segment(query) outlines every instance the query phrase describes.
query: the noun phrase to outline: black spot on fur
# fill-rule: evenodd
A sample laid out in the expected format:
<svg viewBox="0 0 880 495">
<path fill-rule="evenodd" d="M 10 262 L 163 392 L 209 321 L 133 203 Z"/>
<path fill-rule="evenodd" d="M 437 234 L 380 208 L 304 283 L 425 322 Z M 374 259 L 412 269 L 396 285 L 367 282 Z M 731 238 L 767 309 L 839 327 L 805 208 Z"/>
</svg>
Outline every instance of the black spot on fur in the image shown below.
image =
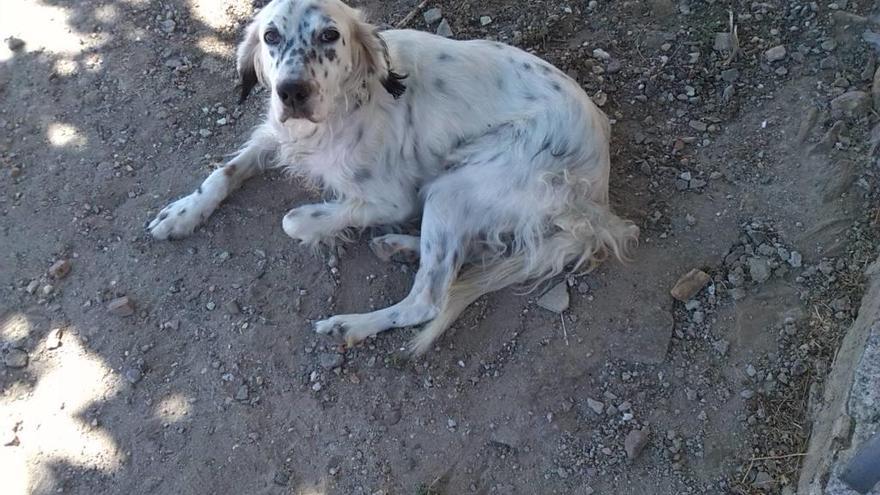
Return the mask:
<svg viewBox="0 0 880 495">
<path fill-rule="evenodd" d="M 561 92 L 562 89 L 560 84 L 556 81 L 551 82 L 551 86 L 555 91 L 560 92 Z"/>
<path fill-rule="evenodd" d="M 202 185 L 198 186 L 197 190 L 197 194 L 202 194 L 203 192 L 202 186 L 200 186 Z"/>
<path fill-rule="evenodd" d="M 522 67 L 527 71 L 531 71 L 531 64 L 530 64 L 527 62 L 523 62 Z"/>
<path fill-rule="evenodd" d="M 185 214 L 187 210 L 184 208 L 185 209 L 181 209 L 178 213 L 178 216 L 181 216 Z"/>
<path fill-rule="evenodd" d="M 328 49 L 327 49 L 325 53 L 327 60 L 332 61 L 336 59 L 337 53 L 336 55 L 336 50 L 332 48 Z"/>
<path fill-rule="evenodd" d="M 162 221 L 168 217 L 170 215 L 166 212 L 164 212 L 160 214 L 158 218 L 159 221 Z"/>
<path fill-rule="evenodd" d="M 436 57 L 440 61 L 447 61 L 452 60 L 452 56 L 447 53 L 443 52 Z"/>
<path fill-rule="evenodd" d="M 528 93 L 524 95 L 524 98 L 528 101 L 532 102 L 537 100 L 537 97 L 534 95 L 530 93 Z"/>
<path fill-rule="evenodd" d="M 548 66 L 544 64 L 540 64 L 539 66 L 543 74 L 544 73 L 546 75 L 551 73 L 552 71 L 552 69 Z"/>
<path fill-rule="evenodd" d="M 311 218 L 320 218 L 328 215 L 327 211 L 321 210 L 318 210 L 314 211 L 310 214 Z"/>
<path fill-rule="evenodd" d="M 446 88 L 446 81 L 440 78 L 436 78 L 434 81 L 434 87 L 440 92 L 445 94 L 447 93 Z"/>
<path fill-rule="evenodd" d="M 499 90 L 503 90 L 504 86 L 504 82 L 503 78 L 499 76 L 499 77 L 496 78 L 496 85 Z"/>
</svg>

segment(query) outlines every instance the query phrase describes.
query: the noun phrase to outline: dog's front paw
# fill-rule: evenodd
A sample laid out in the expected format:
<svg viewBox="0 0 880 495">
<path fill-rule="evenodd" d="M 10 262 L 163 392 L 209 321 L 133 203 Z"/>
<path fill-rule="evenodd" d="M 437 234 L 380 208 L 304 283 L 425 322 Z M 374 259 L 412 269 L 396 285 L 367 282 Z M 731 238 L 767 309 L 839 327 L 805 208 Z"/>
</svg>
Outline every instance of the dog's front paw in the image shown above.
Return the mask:
<svg viewBox="0 0 880 495">
<path fill-rule="evenodd" d="M 377 332 L 363 325 L 359 325 L 357 321 L 360 315 L 338 315 L 327 319 L 316 322 L 314 328 L 317 333 L 341 336 L 348 347 L 354 346 Z"/>
<path fill-rule="evenodd" d="M 337 233 L 331 215 L 329 208 L 323 205 L 306 205 L 291 210 L 285 215 L 282 221 L 282 228 L 286 234 L 306 245 L 315 247 L 321 243 L 330 241 Z"/>
<path fill-rule="evenodd" d="M 210 214 L 210 210 L 206 210 L 205 206 L 196 194 L 191 194 L 168 205 L 147 225 L 147 229 L 154 238 L 161 240 L 180 238 L 190 235 L 195 229 Z"/>
</svg>

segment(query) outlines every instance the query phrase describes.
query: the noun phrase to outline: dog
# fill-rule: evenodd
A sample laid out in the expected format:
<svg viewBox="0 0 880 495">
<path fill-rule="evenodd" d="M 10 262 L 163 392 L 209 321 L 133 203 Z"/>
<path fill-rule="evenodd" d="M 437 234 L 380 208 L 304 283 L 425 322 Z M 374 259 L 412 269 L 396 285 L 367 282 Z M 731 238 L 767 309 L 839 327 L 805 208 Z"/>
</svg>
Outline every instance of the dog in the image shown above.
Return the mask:
<svg viewBox="0 0 880 495">
<path fill-rule="evenodd" d="M 282 219 L 282 230 L 292 238 L 310 246 L 330 244 L 350 231 L 420 219 L 420 236 L 389 234 L 374 238 L 370 246 L 384 260 L 399 252 L 419 257 L 419 265 L 410 293 L 397 304 L 374 312 L 333 316 L 314 324 L 317 333 L 340 333 L 349 346 L 388 329 L 427 324 L 410 343 L 411 353 L 422 354 L 480 296 L 514 284 L 538 283 L 566 270 L 590 269 L 610 255 L 623 260 L 638 238 L 638 227 L 614 214 L 609 207 L 610 123 L 575 81 L 546 61 L 509 45 L 485 40 L 458 41 L 414 30 L 377 30 L 360 11 L 337 0 L 273 0 L 256 14 L 236 52 L 242 102 L 258 84 L 270 90 L 268 113 L 246 144 L 225 165 L 212 172 L 193 193 L 169 204 L 146 227 L 156 240 L 189 236 L 243 182 L 268 166 L 281 166 L 328 192 L 335 200 L 293 208 Z"/>
</svg>

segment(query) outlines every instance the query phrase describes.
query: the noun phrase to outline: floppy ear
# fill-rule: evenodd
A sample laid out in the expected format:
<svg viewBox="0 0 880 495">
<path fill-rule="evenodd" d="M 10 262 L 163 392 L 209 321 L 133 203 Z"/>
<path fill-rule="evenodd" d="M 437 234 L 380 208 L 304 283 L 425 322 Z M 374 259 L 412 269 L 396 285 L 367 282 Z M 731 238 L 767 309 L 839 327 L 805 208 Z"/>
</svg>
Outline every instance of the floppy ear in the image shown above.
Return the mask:
<svg viewBox="0 0 880 495">
<path fill-rule="evenodd" d="M 252 90 L 258 83 L 262 85 L 264 80 L 262 72 L 262 60 L 260 48 L 259 27 L 259 22 L 255 20 L 247 27 L 244 38 L 237 48 L 237 68 L 240 78 L 240 96 L 239 103 L 243 103 Z"/>
<path fill-rule="evenodd" d="M 366 22 L 362 13 L 357 11 L 356 18 L 352 32 L 355 46 L 360 48 L 361 52 L 357 62 L 363 66 L 354 72 L 365 71 L 367 76 L 378 76 L 383 87 L 397 100 L 405 91 L 406 87 L 401 81 L 408 76 L 397 73 L 393 70 L 385 41 L 380 35 L 379 29 Z"/>
</svg>

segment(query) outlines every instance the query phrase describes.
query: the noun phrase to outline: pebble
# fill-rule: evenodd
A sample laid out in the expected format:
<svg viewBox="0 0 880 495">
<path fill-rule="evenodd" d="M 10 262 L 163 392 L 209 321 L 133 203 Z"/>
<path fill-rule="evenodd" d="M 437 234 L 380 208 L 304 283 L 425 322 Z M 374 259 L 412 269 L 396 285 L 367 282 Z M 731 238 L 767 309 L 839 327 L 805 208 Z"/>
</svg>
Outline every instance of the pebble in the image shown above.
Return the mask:
<svg viewBox="0 0 880 495">
<path fill-rule="evenodd" d="M 4 358 L 4 363 L 6 367 L 13 368 L 23 368 L 27 366 L 29 361 L 29 357 L 27 352 L 18 348 L 10 348 L 7 352 Z"/>
<path fill-rule="evenodd" d="M 49 296 L 54 290 L 54 286 L 50 284 L 47 284 L 43 286 L 41 290 L 44 296 Z"/>
<path fill-rule="evenodd" d="M 141 381 L 143 377 L 143 373 L 141 369 L 137 367 L 130 367 L 124 370 L 123 374 L 126 380 L 133 385 Z"/>
<path fill-rule="evenodd" d="M 241 311 L 240 307 L 237 301 L 233 299 L 234 300 L 230 300 L 224 304 L 224 308 L 227 313 L 231 315 L 239 314 Z"/>
<path fill-rule="evenodd" d="M 425 21 L 428 25 L 432 25 L 442 19 L 442 12 L 440 8 L 436 7 L 428 10 L 424 12 L 423 17 Z"/>
<path fill-rule="evenodd" d="M 108 303 L 107 308 L 110 313 L 122 317 L 127 317 L 134 314 L 134 307 L 133 303 L 128 296 L 124 296 L 112 300 Z"/>
<path fill-rule="evenodd" d="M 39 280 L 33 280 L 27 285 L 26 290 L 29 294 L 34 294 L 38 288 L 39 286 Z"/>
<path fill-rule="evenodd" d="M 12 51 L 16 51 L 24 47 L 25 43 L 22 39 L 12 36 L 6 39 L 7 47 Z"/>
<path fill-rule="evenodd" d="M 704 132 L 707 130 L 708 126 L 707 124 L 698 120 L 692 120 L 689 122 L 689 126 L 693 129 L 699 132 Z"/>
<path fill-rule="evenodd" d="M 198 131 L 201 136 L 206 138 L 211 136 L 214 133 L 208 129 L 203 128 Z"/>
<path fill-rule="evenodd" d="M 797 268 L 802 266 L 803 259 L 801 254 L 796 251 L 792 251 L 789 256 L 788 263 L 793 267 Z"/>
<path fill-rule="evenodd" d="M 588 407 L 596 414 L 601 416 L 604 411 L 604 404 L 601 402 L 591 398 L 587 398 L 587 403 Z"/>
<path fill-rule="evenodd" d="M 436 30 L 436 34 L 448 38 L 452 38 L 454 34 L 451 27 L 446 19 L 442 19 Z"/>
<path fill-rule="evenodd" d="M 828 51 L 832 51 L 836 48 L 837 44 L 835 40 L 831 39 L 824 41 L 820 44 L 820 45 L 823 50 Z"/>
<path fill-rule="evenodd" d="M 770 278 L 771 272 L 769 261 L 767 258 L 757 256 L 749 258 L 749 274 L 752 279 L 753 280 L 758 283 L 762 283 L 766 281 Z"/>
<path fill-rule="evenodd" d="M 69 260 L 65 259 L 61 259 L 52 264 L 48 271 L 48 272 L 53 278 L 60 279 L 66 277 L 69 273 L 71 269 L 71 264 Z"/>
<path fill-rule="evenodd" d="M 548 291 L 542 296 L 537 301 L 538 306 L 558 314 L 562 313 L 569 307 L 570 299 L 567 284 L 563 281 Z"/>
<path fill-rule="evenodd" d="M 481 26 L 486 26 L 492 23 L 493 19 L 489 16 L 481 16 L 480 18 L 480 22 Z"/>
<path fill-rule="evenodd" d="M 729 69 L 721 71 L 721 78 L 726 82 L 733 82 L 737 80 L 740 74 L 738 69 L 734 68 Z"/>
<path fill-rule="evenodd" d="M 167 20 L 162 21 L 160 25 L 161 29 L 166 33 L 170 33 L 174 31 L 176 27 L 176 22 L 170 19 L 165 19 Z"/>
<path fill-rule="evenodd" d="M 670 292 L 672 297 L 682 302 L 686 302 L 689 300 L 707 285 L 712 278 L 701 270 L 693 269 L 681 277 L 680 277 Z"/>
<path fill-rule="evenodd" d="M 210 301 L 206 303 L 206 309 L 210 311 L 212 311 L 216 308 L 216 304 L 212 301 Z"/>
<path fill-rule="evenodd" d="M 319 359 L 319 365 L 323 368 L 327 370 L 331 370 L 339 367 L 343 365 L 344 361 L 344 357 L 342 354 L 333 352 L 335 353 L 324 353 L 320 354 Z"/>
<path fill-rule="evenodd" d="M 755 377 L 757 373 L 756 369 L 753 365 L 749 364 L 746 368 L 746 374 L 750 377 Z"/>
<path fill-rule="evenodd" d="M 639 456 L 647 445 L 649 440 L 650 432 L 647 428 L 639 430 L 632 430 L 626 437 L 624 443 L 624 448 L 628 459 L 633 460 Z"/>
<path fill-rule="evenodd" d="M 63 335 L 63 328 L 55 328 L 50 331 L 47 337 L 46 342 L 46 349 L 53 350 L 59 348 L 62 344 L 61 340 Z"/>
<path fill-rule="evenodd" d="M 838 65 L 838 61 L 836 57 L 832 56 L 828 56 L 821 59 L 819 63 L 820 69 L 825 70 L 830 70 L 835 69 Z"/>
<path fill-rule="evenodd" d="M 765 57 L 767 61 L 771 63 L 782 60 L 786 57 L 787 51 L 784 45 L 779 45 L 769 49 L 765 51 Z"/>
<path fill-rule="evenodd" d="M 748 389 L 744 389 L 746 390 L 741 391 L 740 395 L 742 398 L 747 400 L 752 398 L 755 394 L 753 390 Z"/>
<path fill-rule="evenodd" d="M 595 48 L 592 53 L 594 58 L 602 60 L 608 60 L 612 57 L 611 56 L 608 52 L 600 48 Z"/>
<path fill-rule="evenodd" d="M 237 390 L 234 397 L 238 401 L 246 401 L 249 396 L 249 390 L 246 384 L 242 384 Z"/>
</svg>

